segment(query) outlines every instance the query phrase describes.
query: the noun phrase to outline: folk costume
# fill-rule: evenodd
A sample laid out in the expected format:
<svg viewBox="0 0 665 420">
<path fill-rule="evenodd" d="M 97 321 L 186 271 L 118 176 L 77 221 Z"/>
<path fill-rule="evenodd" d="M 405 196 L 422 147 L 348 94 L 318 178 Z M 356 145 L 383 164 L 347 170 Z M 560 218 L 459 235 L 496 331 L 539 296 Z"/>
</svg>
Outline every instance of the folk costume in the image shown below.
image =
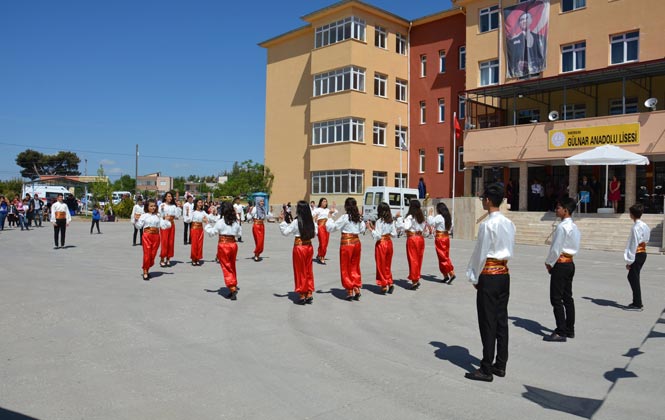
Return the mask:
<svg viewBox="0 0 665 420">
<path fill-rule="evenodd" d="M 628 309 L 639 310 L 643 308 L 643 304 L 641 296 L 640 275 L 642 267 L 646 260 L 646 246 L 650 239 L 650 227 L 640 219 L 636 219 L 632 227 L 624 253 L 624 258 L 628 266 L 630 266 L 628 274 L 628 279 L 633 295 L 632 303 L 628 305 Z"/>
<path fill-rule="evenodd" d="M 217 255 L 223 274 L 225 284 L 231 293 L 227 297 L 232 300 L 237 300 L 237 286 L 236 259 L 238 248 L 236 238 L 241 237 L 242 233 L 241 227 L 238 221 L 234 221 L 231 225 L 227 224 L 222 216 L 214 225 L 209 223 L 204 226 L 205 231 L 212 237 L 218 235 L 218 242 Z"/>
<path fill-rule="evenodd" d="M 143 260 L 142 267 L 144 274 L 144 279 L 148 280 L 149 276 L 147 274 L 149 269 L 153 266 L 160 244 L 160 229 L 171 229 L 171 223 L 167 220 L 162 219 L 159 215 L 155 214 L 143 213 L 135 223 L 135 228 L 142 231 L 142 235 L 141 242 L 143 250 Z"/>
<path fill-rule="evenodd" d="M 140 233 L 139 240 L 142 241 L 143 233 L 143 228 L 138 229 L 136 223 L 145 212 L 144 207 L 138 204 L 135 204 L 132 211 L 130 218 L 132 224 L 134 229 L 133 238 L 133 246 L 136 246 L 137 233 Z M 142 242 L 138 244 L 142 246 Z"/>
<path fill-rule="evenodd" d="M 394 222 L 387 223 L 382 219 L 378 219 L 372 231 L 372 236 L 375 241 L 376 283 L 381 289 L 383 293 L 391 293 L 394 289 L 392 272 L 391 268 L 393 255 L 393 245 L 392 238 L 397 237 L 397 231 Z"/>
<path fill-rule="evenodd" d="M 66 230 L 71 221 L 71 215 L 68 206 L 64 202 L 56 201 L 51 205 L 51 214 L 50 219 L 54 227 L 54 238 L 55 248 L 61 248 L 65 246 Z M 58 245 L 58 235 L 60 238 L 60 245 Z"/>
<path fill-rule="evenodd" d="M 325 259 L 329 242 L 330 235 L 326 228 L 326 223 L 330 215 L 330 209 L 326 208 L 318 207 L 312 211 L 313 220 L 317 225 L 318 246 L 317 253 L 317 259 L 321 264 L 325 264 Z M 336 208 L 331 215 L 334 216 L 337 214 Z"/>
<path fill-rule="evenodd" d="M 435 229 L 435 247 L 440 271 L 444 278 L 444 282 L 447 281 L 451 284 L 454 279 L 454 267 L 450 258 L 450 240 L 449 233 L 446 227 L 445 218 L 439 214 L 435 216 L 428 216 L 427 221 L 428 225 Z"/>
<path fill-rule="evenodd" d="M 191 233 L 188 238 L 188 234 L 191 230 L 192 224 L 192 215 L 194 211 L 194 204 L 189 201 L 189 195 L 187 201 L 183 204 L 182 209 L 182 215 L 184 224 L 183 225 L 184 229 L 183 230 L 184 238 L 183 236 L 184 245 L 192 244 Z"/>
<path fill-rule="evenodd" d="M 171 225 L 170 228 L 162 229 L 160 231 L 161 244 L 160 259 L 169 262 L 174 255 L 175 227 L 175 219 L 180 218 L 182 213 L 180 208 L 177 205 L 173 204 L 162 203 L 159 208 L 160 216 L 165 220 L 169 221 Z M 159 262 L 161 266 L 165 265 L 161 262 Z"/>
<path fill-rule="evenodd" d="M 285 236 L 294 235 L 295 237 L 292 253 L 292 259 L 294 276 L 295 292 L 299 294 L 300 298 L 299 303 L 312 303 L 313 299 L 314 285 L 314 280 L 312 264 L 313 254 L 313 247 L 310 240 L 301 240 L 297 219 L 289 223 L 282 221 L 279 226 L 281 233 Z"/>
<path fill-rule="evenodd" d="M 197 210 L 195 210 L 191 213 L 190 232 L 191 253 L 190 251 L 191 264 L 194 266 L 198 266 L 203 258 L 203 252 L 204 234 L 203 226 L 208 223 L 208 216 L 206 212 Z"/>
<path fill-rule="evenodd" d="M 412 215 L 409 215 L 404 218 L 400 217 L 397 219 L 396 226 L 399 229 L 404 229 L 407 236 L 406 247 L 407 258 L 409 269 L 408 279 L 412 281 L 412 289 L 415 290 L 420 286 L 421 271 L 425 247 L 423 233 L 426 227 L 426 220 L 422 223 L 418 223 Z"/>
<path fill-rule="evenodd" d="M 265 206 L 256 205 L 252 209 L 250 213 L 253 222 L 252 231 L 255 243 L 254 256 L 254 261 L 260 261 L 260 255 L 264 252 L 265 232 L 265 227 L 266 213 Z"/>
<path fill-rule="evenodd" d="M 347 292 L 347 300 L 353 299 L 358 301 L 360 297 L 360 290 L 362 286 L 362 278 L 360 269 L 361 245 L 359 235 L 365 232 L 365 225 L 362 221 L 355 223 L 350 220 L 348 214 L 344 214 L 338 220 L 328 219 L 326 223 L 326 228 L 329 233 L 337 230 L 341 230 L 340 255 L 340 268 L 341 282 L 343 287 Z"/>
</svg>

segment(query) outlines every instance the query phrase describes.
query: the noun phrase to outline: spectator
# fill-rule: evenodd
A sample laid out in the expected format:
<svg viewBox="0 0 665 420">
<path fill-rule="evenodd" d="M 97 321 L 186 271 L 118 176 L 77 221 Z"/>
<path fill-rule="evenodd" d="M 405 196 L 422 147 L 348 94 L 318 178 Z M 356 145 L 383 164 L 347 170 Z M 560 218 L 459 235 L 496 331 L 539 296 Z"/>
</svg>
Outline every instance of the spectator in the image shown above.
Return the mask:
<svg viewBox="0 0 665 420">
<path fill-rule="evenodd" d="M 37 226 L 42 227 L 43 215 L 43 209 L 44 205 L 41 199 L 39 198 L 37 192 L 36 194 L 35 192 L 33 202 L 34 200 L 34 211 L 35 217 L 34 215 L 35 226 Z"/>
<path fill-rule="evenodd" d="M 9 210 L 9 206 L 4 196 L 0 194 L 0 231 L 4 229 L 5 221 L 7 217 Z"/>
<path fill-rule="evenodd" d="M 98 235 L 99 234 L 101 234 L 99 224 L 101 217 L 101 213 L 98 204 L 95 204 L 92 213 L 92 222 L 90 230 L 90 234 L 94 233 L 92 228 L 96 226 Z"/>
<path fill-rule="evenodd" d="M 26 194 L 24 201 L 24 205 L 26 220 L 26 227 L 30 227 L 34 218 L 34 202 L 30 195 L 31 194 Z"/>
</svg>

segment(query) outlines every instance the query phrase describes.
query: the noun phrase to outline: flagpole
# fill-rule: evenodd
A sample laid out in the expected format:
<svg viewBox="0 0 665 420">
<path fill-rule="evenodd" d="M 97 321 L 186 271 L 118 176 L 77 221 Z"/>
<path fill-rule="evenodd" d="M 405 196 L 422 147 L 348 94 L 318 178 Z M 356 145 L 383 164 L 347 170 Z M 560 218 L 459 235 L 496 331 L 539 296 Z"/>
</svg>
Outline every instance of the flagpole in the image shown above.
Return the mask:
<svg viewBox="0 0 665 420">
<path fill-rule="evenodd" d="M 453 158 L 452 163 L 453 161 L 452 169 L 453 173 L 452 178 L 452 215 L 453 227 L 455 220 L 455 197 L 456 175 L 457 170 L 456 165 L 456 140 L 457 134 L 455 125 L 457 120 L 456 111 L 453 114 L 453 120 L 451 126 L 452 126 L 453 144 Z"/>
</svg>

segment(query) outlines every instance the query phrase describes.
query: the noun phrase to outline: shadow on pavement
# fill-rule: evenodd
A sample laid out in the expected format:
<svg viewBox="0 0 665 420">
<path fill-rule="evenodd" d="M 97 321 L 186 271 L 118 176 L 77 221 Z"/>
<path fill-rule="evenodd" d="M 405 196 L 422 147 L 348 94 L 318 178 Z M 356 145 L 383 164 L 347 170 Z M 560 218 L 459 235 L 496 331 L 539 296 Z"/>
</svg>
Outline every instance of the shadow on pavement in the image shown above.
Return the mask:
<svg viewBox="0 0 665 420">
<path fill-rule="evenodd" d="M 384 295 L 385 293 L 383 292 L 381 287 L 373 284 L 363 284 L 362 289 L 364 289 L 370 291 L 375 294 L 380 295 Z"/>
<path fill-rule="evenodd" d="M 434 353 L 437 358 L 448 361 L 457 366 L 469 372 L 475 371 L 480 365 L 480 360 L 474 356 L 470 354 L 467 348 L 455 345 L 451 346 L 441 342 L 431 341 L 429 344 L 436 348 Z"/>
<path fill-rule="evenodd" d="M 422 280 L 439 283 L 445 284 L 447 284 L 443 282 L 443 277 L 441 277 L 434 275 L 422 275 Z"/>
<path fill-rule="evenodd" d="M 531 320 L 518 317 L 508 317 L 509 320 L 513 321 L 513 325 L 517 327 L 522 328 L 532 333 L 543 337 L 550 334 L 554 331 L 544 326 L 539 323 L 539 322 Z"/>
<path fill-rule="evenodd" d="M 29 416 L 0 407 L 0 419 L 7 420 L 37 420 L 37 418 Z"/>
<path fill-rule="evenodd" d="M 603 400 L 571 396 L 527 385 L 524 385 L 526 392 L 522 393 L 523 397 L 539 405 L 544 408 L 563 412 L 590 419 L 597 411 L 601 407 Z"/>
<path fill-rule="evenodd" d="M 273 293 L 273 296 L 277 297 L 282 298 L 286 297 L 294 303 L 295 303 L 300 300 L 300 296 L 298 293 L 291 291 L 293 292 L 288 292 L 284 294 Z"/>
<path fill-rule="evenodd" d="M 621 309 L 625 309 L 625 306 L 618 303 L 619 302 L 603 299 L 592 298 L 590 297 L 585 296 L 581 299 L 585 299 L 590 301 L 595 304 L 600 306 L 604 306 L 613 307 Z"/>
</svg>

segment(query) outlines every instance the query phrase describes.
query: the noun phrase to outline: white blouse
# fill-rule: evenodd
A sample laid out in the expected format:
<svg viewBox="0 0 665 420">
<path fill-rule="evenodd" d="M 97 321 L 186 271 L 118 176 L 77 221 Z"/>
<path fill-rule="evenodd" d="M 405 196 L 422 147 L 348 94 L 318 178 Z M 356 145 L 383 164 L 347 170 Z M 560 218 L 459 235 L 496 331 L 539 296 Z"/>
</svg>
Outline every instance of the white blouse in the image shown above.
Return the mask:
<svg viewBox="0 0 665 420">
<path fill-rule="evenodd" d="M 241 237 L 242 235 L 242 230 L 240 224 L 235 220 L 232 225 L 227 225 L 223 218 L 222 218 L 213 225 L 209 223 L 204 226 L 205 231 L 211 236 L 219 235 Z"/>
<path fill-rule="evenodd" d="M 636 251 L 639 244 L 643 242 L 648 243 L 650 239 L 650 229 L 647 224 L 642 221 L 638 219 L 634 224 L 631 229 L 631 233 L 628 240 L 624 253 L 624 258 L 627 263 L 631 264 L 635 261 Z"/>
<path fill-rule="evenodd" d="M 331 217 L 336 215 L 338 212 L 336 208 L 332 213 L 332 215 L 330 215 L 330 210 L 331 209 L 327 208 L 316 207 L 312 212 L 313 218 L 316 223 L 319 220 L 327 219 Z"/>
<path fill-rule="evenodd" d="M 138 220 L 137 215 L 141 215 L 145 213 L 144 207 L 140 205 L 136 204 L 135 204 L 133 208 L 132 213 L 130 219 L 131 219 L 131 223 L 135 225 Z"/>
<path fill-rule="evenodd" d="M 401 217 L 397 218 L 396 224 L 397 228 L 405 229 L 405 231 L 418 232 L 424 232 L 426 225 L 426 221 L 423 221 L 423 223 L 418 223 L 412 215 L 409 215 L 405 218 Z"/>
<path fill-rule="evenodd" d="M 182 207 L 183 221 L 186 223 L 190 223 L 194 220 L 192 220 L 192 216 L 194 209 L 194 205 L 193 203 L 185 202 Z"/>
<path fill-rule="evenodd" d="M 192 212 L 191 217 L 191 222 L 203 223 L 207 223 L 208 221 L 208 214 L 205 212 L 196 210 Z"/>
<path fill-rule="evenodd" d="M 167 220 L 162 219 L 159 215 L 155 214 L 145 213 L 140 216 L 140 218 L 136 221 L 135 225 L 137 229 L 148 228 L 152 228 L 167 229 L 171 228 L 171 222 Z"/>
<path fill-rule="evenodd" d="M 336 220 L 329 218 L 326 223 L 326 230 L 329 232 L 333 232 L 340 229 L 342 233 L 357 234 L 364 233 L 366 228 L 365 224 L 362 220 L 357 223 L 350 221 L 348 214 L 344 214 Z"/>
<path fill-rule="evenodd" d="M 396 226 L 395 228 L 395 222 L 387 223 L 381 219 L 378 219 L 375 224 L 375 228 L 372 231 L 372 235 L 375 241 L 380 241 L 383 235 L 390 235 L 393 237 L 397 236 Z"/>
<path fill-rule="evenodd" d="M 298 220 L 297 219 L 289 223 L 282 221 L 279 226 L 282 235 L 286 236 L 293 235 L 297 237 L 301 236 L 300 235 L 298 224 Z"/>
<path fill-rule="evenodd" d="M 52 223 L 55 223 L 56 217 L 56 212 L 65 212 L 66 214 L 66 222 L 68 225 L 71 221 L 71 215 L 69 209 L 69 208 L 65 203 L 61 203 L 56 201 L 52 204 L 51 209 L 51 219 Z"/>
<path fill-rule="evenodd" d="M 162 217 L 172 216 L 176 218 L 180 218 L 182 214 L 182 209 L 177 206 L 174 204 L 169 205 L 165 203 L 162 203 L 160 207 L 160 211 L 159 212 Z"/>
<path fill-rule="evenodd" d="M 447 231 L 445 224 L 445 220 L 443 216 L 439 214 L 435 216 L 428 216 L 427 219 L 427 224 L 434 227 L 436 229 L 435 230 L 443 232 L 443 231 Z"/>
<path fill-rule="evenodd" d="M 549 252 L 546 258 L 545 263 L 551 266 L 554 266 L 561 253 L 566 253 L 570 255 L 575 255 L 579 252 L 581 234 L 571 218 L 567 217 L 559 223 L 555 230 Z"/>
</svg>

